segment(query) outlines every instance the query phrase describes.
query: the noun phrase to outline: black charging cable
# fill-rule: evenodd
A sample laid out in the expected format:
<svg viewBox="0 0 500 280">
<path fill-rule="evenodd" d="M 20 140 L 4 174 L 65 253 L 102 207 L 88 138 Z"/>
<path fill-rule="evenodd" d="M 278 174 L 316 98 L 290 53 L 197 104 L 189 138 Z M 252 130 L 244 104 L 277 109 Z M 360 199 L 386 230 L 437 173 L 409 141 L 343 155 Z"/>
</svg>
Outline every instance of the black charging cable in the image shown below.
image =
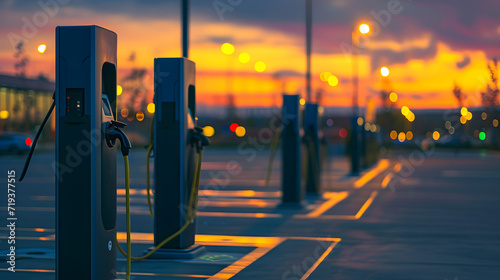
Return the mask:
<svg viewBox="0 0 500 280">
<path fill-rule="evenodd" d="M 51 106 L 44 119 L 41 124 L 40 128 L 39 128 L 33 141 L 31 146 L 30 151 L 27 157 L 23 170 L 19 179 L 19 181 L 23 181 L 29 166 L 33 153 L 37 145 L 39 137 L 45 125 L 53 111 L 55 107 L 55 91 L 52 97 L 53 101 Z"/>
</svg>

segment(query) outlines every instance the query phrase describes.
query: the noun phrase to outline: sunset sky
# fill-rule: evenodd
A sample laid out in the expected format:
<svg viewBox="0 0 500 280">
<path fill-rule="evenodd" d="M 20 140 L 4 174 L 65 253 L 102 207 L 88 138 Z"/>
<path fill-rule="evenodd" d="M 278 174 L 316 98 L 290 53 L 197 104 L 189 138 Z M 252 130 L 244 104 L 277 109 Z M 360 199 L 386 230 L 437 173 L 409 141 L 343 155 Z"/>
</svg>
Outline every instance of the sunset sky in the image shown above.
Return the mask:
<svg viewBox="0 0 500 280">
<path fill-rule="evenodd" d="M 452 94 L 454 80 L 459 83 L 468 97 L 465 103 L 468 107 L 480 105 L 480 93 L 489 77 L 486 65 L 488 59 L 500 56 L 500 0 L 441 0 L 403 0 L 398 7 L 399 13 L 388 13 L 388 5 L 393 0 L 314 0 L 313 50 L 312 65 L 314 90 L 324 89 L 324 106 L 351 106 L 351 54 L 344 52 L 351 43 L 351 32 L 360 23 L 370 23 L 373 32 L 365 38 L 360 57 L 360 100 L 363 105 L 368 95 L 377 98 L 381 83 L 380 67 L 387 66 L 390 70 L 389 78 L 393 89 L 399 96 L 398 104 L 416 108 L 446 108 L 458 106 Z M 272 106 L 281 92 L 305 94 L 304 79 L 305 65 L 305 0 L 191 0 L 191 43 L 190 58 L 197 63 L 197 91 L 199 103 L 220 104 L 230 89 L 226 80 L 231 77 L 237 106 Z M 132 68 L 147 68 L 152 75 L 153 57 L 176 57 L 181 55 L 179 1 L 156 0 L 152 1 L 128 0 L 99 1 L 66 0 L 44 18 L 41 13 L 47 14 L 37 1 L 1 1 L 0 8 L 1 33 L 0 50 L 0 73 L 14 73 L 14 49 L 10 39 L 13 33 L 26 38 L 26 50 L 30 59 L 28 76 L 36 76 L 41 72 L 54 79 L 55 27 L 62 25 L 98 25 L 115 31 L 118 35 L 118 81 L 130 73 Z M 329 71 L 340 79 L 339 86 L 332 87 L 320 80 L 320 72 Z M 222 54 L 220 46 L 226 42 L 233 44 L 236 50 L 230 57 Z M 253 67 L 256 61 L 263 61 L 267 67 L 263 73 L 257 73 Z M 250 62 L 243 64 L 238 61 L 238 55 L 243 52 L 250 54 Z M 37 46 L 43 43 L 48 46 L 44 54 L 37 53 Z M 375 14 L 383 14 L 383 24 L 376 24 Z M 25 27 L 27 22 L 34 23 L 40 23 L 34 30 Z M 55 3 L 57 0 L 41 0 L 42 3 Z M 136 59 L 132 61 L 128 58 L 135 52 Z"/>
</svg>

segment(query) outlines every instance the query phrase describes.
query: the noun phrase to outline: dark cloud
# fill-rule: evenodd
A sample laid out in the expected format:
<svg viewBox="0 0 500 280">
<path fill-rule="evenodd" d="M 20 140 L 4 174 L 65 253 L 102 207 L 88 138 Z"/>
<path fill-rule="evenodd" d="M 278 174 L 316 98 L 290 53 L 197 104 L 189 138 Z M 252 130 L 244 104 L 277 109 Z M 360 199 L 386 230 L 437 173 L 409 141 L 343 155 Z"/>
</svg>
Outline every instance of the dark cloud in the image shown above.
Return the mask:
<svg viewBox="0 0 500 280">
<path fill-rule="evenodd" d="M 428 49 L 410 49 L 400 53 L 390 50 L 374 52 L 374 63 L 378 63 L 382 56 L 389 62 L 399 63 L 412 58 L 424 59 L 436 53 L 436 41 L 447 43 L 454 50 L 484 50 L 489 57 L 500 55 L 500 34 L 498 30 L 500 23 L 500 0 L 479 0 L 475 1 L 465 0 L 400 0 L 402 11 L 398 14 L 387 14 L 387 6 L 390 0 L 364 0 L 360 1 L 340 0 L 314 0 L 314 15 L 313 48 L 316 53 L 328 54 L 342 53 L 339 45 L 343 42 L 350 43 L 352 29 L 360 21 L 378 22 L 373 14 L 380 14 L 378 33 L 372 40 L 391 40 L 400 42 L 429 35 L 434 39 Z M 298 39 L 296 44 L 303 44 L 304 33 L 305 7 L 304 0 L 191 0 L 192 22 L 224 22 L 241 25 L 256 26 L 270 30 L 283 32 Z M 67 7 L 88 9 L 100 14 L 118 14 L 128 16 L 131 20 L 144 18 L 167 19 L 179 19 L 180 0 L 152 0 L 148 1 L 138 0 L 71 0 Z M 2 10 L 17 10 L 31 14 L 42 9 L 37 1 L 7 1 Z M 218 38 L 208 38 L 209 41 L 218 41 Z M 221 37 L 232 38 L 231 33 Z M 193 38 L 193 42 L 199 42 L 198 38 Z"/>
<path fill-rule="evenodd" d="M 471 60 L 469 56 L 465 56 L 463 60 L 456 63 L 456 65 L 458 69 L 462 69 L 469 65 L 471 62 Z"/>
</svg>

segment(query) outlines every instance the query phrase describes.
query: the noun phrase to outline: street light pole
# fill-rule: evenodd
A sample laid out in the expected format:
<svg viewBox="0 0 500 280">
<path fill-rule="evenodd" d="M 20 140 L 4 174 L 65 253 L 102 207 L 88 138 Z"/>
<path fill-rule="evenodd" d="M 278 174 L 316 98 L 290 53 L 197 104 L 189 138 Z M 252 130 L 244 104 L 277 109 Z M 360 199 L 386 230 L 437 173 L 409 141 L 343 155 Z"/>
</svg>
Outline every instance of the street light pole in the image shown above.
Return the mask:
<svg viewBox="0 0 500 280">
<path fill-rule="evenodd" d="M 352 33 L 352 45 L 353 51 L 352 64 L 353 86 L 353 99 L 352 101 L 353 113 L 351 121 L 352 135 L 352 140 L 351 173 L 355 175 L 359 174 L 360 170 L 360 158 L 361 150 L 360 152 L 359 133 L 360 128 L 358 124 L 359 110 L 359 97 L 358 99 L 359 91 L 358 62 L 359 44 L 360 38 L 359 34 L 355 28 Z"/>
<path fill-rule="evenodd" d="M 189 54 L 189 12 L 190 0 L 182 0 L 182 51 L 183 57 L 188 58 Z"/>
<path fill-rule="evenodd" d="M 312 40 L 312 0 L 306 0 L 306 49 L 307 59 L 306 82 L 306 87 L 307 101 L 311 103 L 311 62 Z"/>
</svg>

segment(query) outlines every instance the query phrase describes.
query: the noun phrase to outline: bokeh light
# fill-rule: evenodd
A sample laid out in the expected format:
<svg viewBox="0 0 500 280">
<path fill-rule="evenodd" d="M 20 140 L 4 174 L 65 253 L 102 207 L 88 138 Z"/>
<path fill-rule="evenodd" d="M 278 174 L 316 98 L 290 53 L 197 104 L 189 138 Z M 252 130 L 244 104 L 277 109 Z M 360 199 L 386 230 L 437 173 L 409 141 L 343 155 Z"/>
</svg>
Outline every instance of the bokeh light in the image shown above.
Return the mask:
<svg viewBox="0 0 500 280">
<path fill-rule="evenodd" d="M 129 114 L 129 110 L 126 108 L 122 108 L 120 112 L 120 113 L 122 117 L 127 118 Z"/>
<path fill-rule="evenodd" d="M 230 126 L 230 130 L 231 132 L 235 132 L 236 130 L 239 126 L 237 123 L 232 123 Z"/>
<path fill-rule="evenodd" d="M 152 114 L 155 113 L 155 104 L 153 103 L 149 103 L 147 106 L 147 111 Z"/>
<path fill-rule="evenodd" d="M 250 55 L 247 53 L 241 53 L 238 58 L 241 63 L 245 64 L 249 62 L 250 60 Z"/>
<path fill-rule="evenodd" d="M 406 138 L 406 134 L 404 132 L 400 132 L 398 136 L 398 139 L 400 142 L 404 142 Z"/>
<path fill-rule="evenodd" d="M 245 127 L 241 126 L 238 126 L 235 131 L 236 136 L 241 137 L 245 136 L 246 132 L 246 131 Z"/>
<path fill-rule="evenodd" d="M 390 132 L 390 137 L 393 141 L 394 140 L 398 137 L 398 135 L 397 131 L 393 130 Z"/>
<path fill-rule="evenodd" d="M 499 121 L 496 119 L 495 118 L 492 122 L 492 123 L 494 127 L 498 127 L 499 125 Z"/>
<path fill-rule="evenodd" d="M 386 67 L 382 67 L 380 71 L 381 75 L 384 77 L 385 77 L 389 76 L 389 72 L 390 73 L 388 68 Z"/>
<path fill-rule="evenodd" d="M 438 131 L 434 131 L 432 135 L 432 138 L 436 141 L 440 139 L 440 133 Z"/>
<path fill-rule="evenodd" d="M 339 81 L 337 77 L 333 75 L 332 75 L 328 78 L 328 82 L 330 86 L 334 87 L 338 85 Z"/>
<path fill-rule="evenodd" d="M 408 107 L 407 106 L 403 106 L 401 109 L 401 111 L 402 115 L 407 116 L 410 111 Z"/>
<path fill-rule="evenodd" d="M 37 48 L 38 52 L 40 53 L 44 53 L 46 50 L 46 45 L 44 44 L 40 44 Z"/>
<path fill-rule="evenodd" d="M 144 120 L 144 113 L 142 112 L 138 112 L 136 115 L 136 119 L 140 122 Z"/>
<path fill-rule="evenodd" d="M 408 131 L 406 134 L 407 141 L 408 140 L 412 140 L 413 139 L 413 135 L 412 131 Z"/>
<path fill-rule="evenodd" d="M 481 118 L 484 120 L 488 119 L 487 118 L 487 114 L 488 113 L 484 112 L 481 114 Z"/>
<path fill-rule="evenodd" d="M 392 102 L 396 102 L 398 100 L 398 96 L 395 92 L 391 92 L 389 96 L 390 101 Z"/>
<path fill-rule="evenodd" d="M 359 30 L 362 34 L 366 34 L 370 32 L 370 26 L 366 24 L 362 24 L 359 26 Z"/>
<path fill-rule="evenodd" d="M 363 125 L 364 121 L 363 118 L 359 117 L 357 120 L 357 122 L 359 126 Z"/>
<path fill-rule="evenodd" d="M 228 43 L 224 43 L 221 47 L 221 49 L 222 53 L 226 55 L 230 55 L 234 53 L 235 52 L 235 48 L 232 44 Z"/>
<path fill-rule="evenodd" d="M 462 107 L 461 110 L 461 114 L 462 116 L 466 116 L 468 112 L 468 109 L 464 107 Z"/>
<path fill-rule="evenodd" d="M 267 66 L 266 65 L 264 62 L 260 61 L 256 62 L 254 67 L 256 71 L 260 73 L 265 71 Z"/>
<path fill-rule="evenodd" d="M 345 138 L 347 135 L 347 130 L 343 128 L 339 130 L 339 135 L 341 138 Z"/>
<path fill-rule="evenodd" d="M 299 101 L 300 105 L 305 105 L 306 103 L 305 99 L 303 98 L 302 97 Z"/>
<path fill-rule="evenodd" d="M 1 110 L 0 113 L 0 119 L 7 119 L 9 116 L 9 112 L 6 110 Z"/>
<path fill-rule="evenodd" d="M 207 126 L 203 127 L 203 134 L 208 137 L 212 137 L 215 133 L 215 129 L 211 126 Z"/>
<path fill-rule="evenodd" d="M 486 139 L 486 133 L 482 131 L 479 133 L 479 138 L 482 142 L 483 141 Z"/>
<path fill-rule="evenodd" d="M 326 82 L 327 82 L 330 77 L 331 75 L 332 77 L 332 73 L 330 72 L 322 72 L 320 75 L 320 77 L 321 81 Z"/>
<path fill-rule="evenodd" d="M 117 96 L 120 96 L 122 94 L 123 90 L 121 86 L 119 85 L 117 85 Z"/>
</svg>

